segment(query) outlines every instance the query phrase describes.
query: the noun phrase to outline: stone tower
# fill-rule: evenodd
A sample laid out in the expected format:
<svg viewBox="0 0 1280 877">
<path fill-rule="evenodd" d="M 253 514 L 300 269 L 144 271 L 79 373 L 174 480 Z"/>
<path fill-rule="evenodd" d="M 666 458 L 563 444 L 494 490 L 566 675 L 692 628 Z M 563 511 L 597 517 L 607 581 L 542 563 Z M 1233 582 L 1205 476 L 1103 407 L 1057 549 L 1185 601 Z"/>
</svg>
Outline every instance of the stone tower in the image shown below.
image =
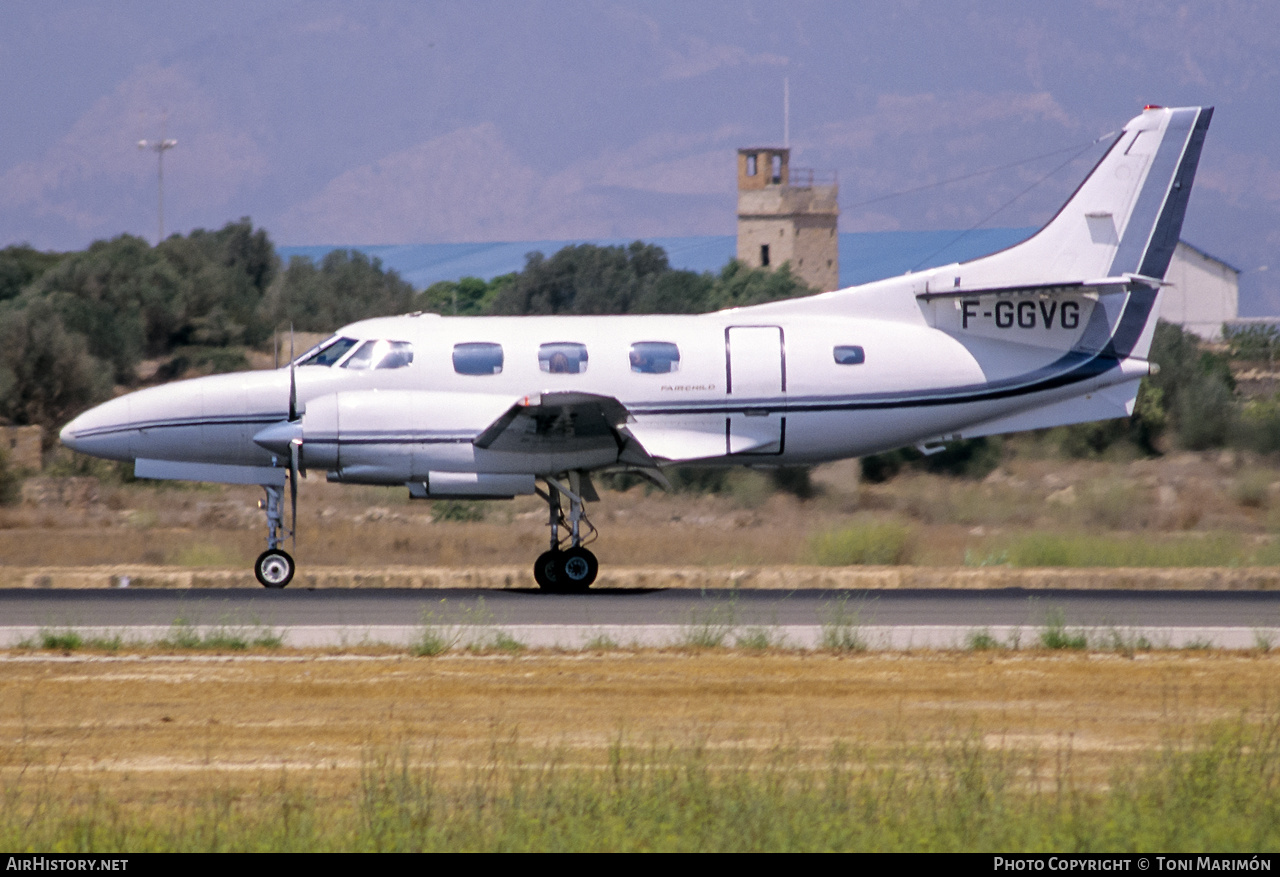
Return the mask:
<svg viewBox="0 0 1280 877">
<path fill-rule="evenodd" d="M 838 187 L 835 172 L 818 176 L 812 169 L 789 168 L 789 148 L 749 148 L 738 150 L 738 214 L 737 259 L 750 267 L 777 267 L 789 261 L 792 272 L 809 285 L 820 291 L 836 290 L 839 285 L 838 238 Z"/>
</svg>

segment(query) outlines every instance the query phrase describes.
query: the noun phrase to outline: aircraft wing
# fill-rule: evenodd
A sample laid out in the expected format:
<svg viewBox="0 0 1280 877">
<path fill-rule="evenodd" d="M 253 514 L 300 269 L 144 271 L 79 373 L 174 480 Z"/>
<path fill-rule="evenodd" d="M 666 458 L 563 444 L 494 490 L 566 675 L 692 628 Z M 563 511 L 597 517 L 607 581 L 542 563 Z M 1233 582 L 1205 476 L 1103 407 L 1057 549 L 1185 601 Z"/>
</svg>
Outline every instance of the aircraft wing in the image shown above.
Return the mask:
<svg viewBox="0 0 1280 877">
<path fill-rule="evenodd" d="M 617 451 L 617 463 L 655 472 L 661 464 L 710 458 L 750 450 L 764 441 L 753 441 L 746 437 L 738 437 L 728 446 L 722 418 L 708 429 L 675 428 L 670 426 L 638 425 L 623 403 L 614 397 L 580 392 L 555 392 L 522 397 L 472 440 L 475 447 L 502 452 L 574 454 L 608 449 Z"/>
<path fill-rule="evenodd" d="M 478 448 L 504 452 L 527 453 L 563 453 L 586 452 L 608 448 L 620 448 L 627 440 L 618 430 L 631 418 L 627 410 L 615 397 L 587 393 L 571 392 L 555 392 L 526 396 L 514 404 L 476 437 L 472 442 Z"/>
</svg>

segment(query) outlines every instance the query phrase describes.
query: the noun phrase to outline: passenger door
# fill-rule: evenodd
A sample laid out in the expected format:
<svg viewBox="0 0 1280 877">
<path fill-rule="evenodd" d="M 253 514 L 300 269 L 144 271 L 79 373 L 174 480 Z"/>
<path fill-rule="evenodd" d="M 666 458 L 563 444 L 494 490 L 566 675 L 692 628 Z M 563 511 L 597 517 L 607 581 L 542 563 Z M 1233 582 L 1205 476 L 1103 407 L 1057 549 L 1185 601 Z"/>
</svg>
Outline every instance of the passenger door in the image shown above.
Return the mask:
<svg viewBox="0 0 1280 877">
<path fill-rule="evenodd" d="M 726 454 L 778 456 L 785 450 L 785 405 L 786 383 L 785 336 L 780 326 L 731 326 L 726 328 L 726 395 L 731 404 L 726 419 Z"/>
</svg>

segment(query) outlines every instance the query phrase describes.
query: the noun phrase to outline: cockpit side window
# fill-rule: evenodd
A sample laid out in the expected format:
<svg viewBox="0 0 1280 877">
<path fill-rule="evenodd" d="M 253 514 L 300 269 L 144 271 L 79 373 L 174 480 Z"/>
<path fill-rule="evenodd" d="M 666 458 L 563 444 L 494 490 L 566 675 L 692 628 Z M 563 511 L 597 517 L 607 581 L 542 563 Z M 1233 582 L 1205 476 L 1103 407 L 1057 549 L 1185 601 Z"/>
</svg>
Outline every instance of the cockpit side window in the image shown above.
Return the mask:
<svg viewBox="0 0 1280 877">
<path fill-rule="evenodd" d="M 544 372 L 566 374 L 578 374 L 586 371 L 588 360 L 587 348 L 584 344 L 573 342 L 555 342 L 541 345 L 538 352 L 539 368 Z"/>
<path fill-rule="evenodd" d="M 363 370 L 368 369 L 386 369 L 403 368 L 413 362 L 413 349 L 411 343 L 402 341 L 371 340 L 365 342 L 342 364 L 343 368 Z"/>
<path fill-rule="evenodd" d="M 863 346 L 853 345 L 838 345 L 833 348 L 833 353 L 834 361 L 840 365 L 858 365 L 865 363 L 865 352 Z"/>
<path fill-rule="evenodd" d="M 672 342 L 650 341 L 643 341 L 632 344 L 630 354 L 630 367 L 633 372 L 652 374 L 664 374 L 679 370 L 680 356 L 678 346 Z"/>
<path fill-rule="evenodd" d="M 298 361 L 298 366 L 323 366 L 330 367 L 342 358 L 357 342 L 356 338 L 336 337 L 320 344 L 315 352 L 304 356 Z"/>
<path fill-rule="evenodd" d="M 504 361 L 503 347 L 499 344 L 488 342 L 469 342 L 456 344 L 453 349 L 452 359 L 455 372 L 464 375 L 492 375 L 502 373 Z"/>
</svg>

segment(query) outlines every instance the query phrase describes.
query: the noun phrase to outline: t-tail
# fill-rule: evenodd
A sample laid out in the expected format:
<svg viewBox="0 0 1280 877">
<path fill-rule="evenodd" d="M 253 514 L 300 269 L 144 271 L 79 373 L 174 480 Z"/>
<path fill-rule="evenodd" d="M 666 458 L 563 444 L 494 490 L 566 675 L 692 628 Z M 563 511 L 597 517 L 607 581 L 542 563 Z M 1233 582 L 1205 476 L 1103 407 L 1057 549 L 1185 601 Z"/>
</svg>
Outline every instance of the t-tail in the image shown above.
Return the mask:
<svg viewBox="0 0 1280 877">
<path fill-rule="evenodd" d="M 1141 377 L 1154 369 L 1147 361 L 1159 311 L 1160 289 L 1179 239 L 1212 108 L 1147 108 L 1116 136 L 1109 149 L 1061 210 L 1035 236 L 993 255 L 930 272 L 923 289 L 916 288 L 916 300 L 934 327 L 953 331 L 958 338 L 995 342 L 1004 354 L 973 345 L 980 360 L 1023 359 L 1007 350 L 1038 348 L 1051 359 L 1022 377 L 1046 384 L 1090 386 L 1091 392 L 964 430 L 970 436 L 1132 415 Z"/>
<path fill-rule="evenodd" d="M 1106 153 L 1057 214 L 1030 239 L 988 256 L 896 277 L 796 302 L 763 306 L 790 313 L 837 314 L 919 325 L 941 331 L 963 346 L 986 379 L 988 390 L 1022 409 L 971 422 L 950 435 L 976 436 L 1132 415 L 1141 377 L 1153 371 L 1147 360 L 1157 320 L 1161 286 L 1179 238 L 1212 109 L 1148 107 L 1115 136 Z"/>
<path fill-rule="evenodd" d="M 941 285 L 934 283 L 925 293 L 978 294 L 1001 291 L 1035 293 L 1042 298 L 1056 291 L 1089 290 L 1106 299 L 1071 348 L 1120 358 L 1147 358 L 1158 313 L 1159 291 L 1178 242 L 1198 164 L 1213 108 L 1148 108 L 1117 134 L 1108 151 L 1059 212 L 1032 238 L 998 253 L 951 267 Z"/>
</svg>

